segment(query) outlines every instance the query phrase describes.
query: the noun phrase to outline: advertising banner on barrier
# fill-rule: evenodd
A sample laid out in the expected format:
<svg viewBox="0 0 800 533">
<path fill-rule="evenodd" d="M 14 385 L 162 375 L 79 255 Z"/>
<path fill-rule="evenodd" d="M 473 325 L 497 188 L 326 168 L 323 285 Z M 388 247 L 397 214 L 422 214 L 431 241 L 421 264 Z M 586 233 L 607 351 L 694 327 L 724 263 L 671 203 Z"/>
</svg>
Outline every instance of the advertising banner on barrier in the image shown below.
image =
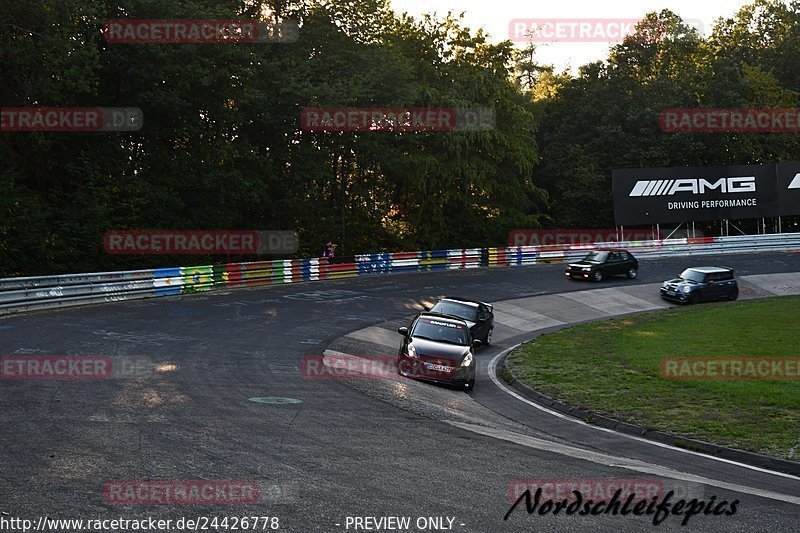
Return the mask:
<svg viewBox="0 0 800 533">
<path fill-rule="evenodd" d="M 781 216 L 800 215 L 800 162 L 789 162 L 787 163 L 779 163 L 777 166 L 777 173 L 779 196 L 779 213 Z"/>
<path fill-rule="evenodd" d="M 614 170 L 612 174 L 615 218 L 616 225 L 638 225 L 676 222 L 770 217 L 779 215 L 779 194 L 775 172 L 775 164 L 765 165 L 631 169 Z"/>
</svg>

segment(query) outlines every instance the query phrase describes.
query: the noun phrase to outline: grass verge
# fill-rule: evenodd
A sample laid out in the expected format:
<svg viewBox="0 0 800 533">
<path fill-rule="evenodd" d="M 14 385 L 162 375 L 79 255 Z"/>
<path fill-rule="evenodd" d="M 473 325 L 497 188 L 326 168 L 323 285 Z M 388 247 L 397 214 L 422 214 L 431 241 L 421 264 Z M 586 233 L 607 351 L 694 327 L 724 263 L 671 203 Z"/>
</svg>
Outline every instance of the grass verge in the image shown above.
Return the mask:
<svg viewBox="0 0 800 533">
<path fill-rule="evenodd" d="M 542 336 L 514 351 L 509 358 L 509 364 L 519 379 L 538 391 L 566 403 L 623 421 L 684 436 L 800 462 L 800 380 L 723 380 L 677 381 L 662 378 L 659 371 L 660 360 L 666 357 L 726 356 L 759 357 L 798 357 L 800 353 L 800 297 L 783 297 L 743 302 L 711 304 L 646 313 L 623 318 L 571 327 L 556 333 Z"/>
</svg>

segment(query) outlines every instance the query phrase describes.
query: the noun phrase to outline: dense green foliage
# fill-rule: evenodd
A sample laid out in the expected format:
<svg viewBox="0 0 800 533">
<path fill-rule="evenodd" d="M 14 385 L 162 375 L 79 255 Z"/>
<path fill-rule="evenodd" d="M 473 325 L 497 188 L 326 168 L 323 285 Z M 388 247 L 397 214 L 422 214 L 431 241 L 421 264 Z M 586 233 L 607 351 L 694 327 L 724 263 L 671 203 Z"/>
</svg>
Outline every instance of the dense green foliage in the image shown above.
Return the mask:
<svg viewBox="0 0 800 533">
<path fill-rule="evenodd" d="M 4 107 L 139 107 L 146 120 L 142 131 L 122 133 L 0 132 L 0 275 L 38 274 L 170 265 L 253 258 L 207 258 L 105 255 L 101 238 L 108 229 L 294 229 L 300 234 L 303 255 L 318 256 L 321 245 L 330 238 L 340 243 L 339 253 L 504 244 L 508 229 L 544 226 L 612 227 L 610 183 L 611 168 L 672 164 L 745 163 L 798 158 L 800 143 L 796 135 L 678 135 L 661 133 L 657 120 L 662 107 L 721 106 L 799 106 L 800 6 L 760 0 L 731 20 L 720 21 L 710 38 L 702 39 L 669 11 L 654 16 L 666 30 L 665 39 L 632 39 L 614 48 L 607 62 L 584 66 L 576 78 L 536 64 L 534 51 L 516 50 L 509 41 L 497 44 L 453 18 L 416 20 L 391 12 L 385 0 L 27 0 L 0 0 L 0 103 Z M 266 17 L 300 21 L 300 39 L 294 44 L 109 44 L 101 34 L 103 23 L 110 19 L 209 18 L 230 19 Z M 331 133 L 300 130 L 300 107 L 326 107 L 492 107 L 497 113 L 497 127 L 492 131 L 439 133 L 409 132 Z"/>
</svg>

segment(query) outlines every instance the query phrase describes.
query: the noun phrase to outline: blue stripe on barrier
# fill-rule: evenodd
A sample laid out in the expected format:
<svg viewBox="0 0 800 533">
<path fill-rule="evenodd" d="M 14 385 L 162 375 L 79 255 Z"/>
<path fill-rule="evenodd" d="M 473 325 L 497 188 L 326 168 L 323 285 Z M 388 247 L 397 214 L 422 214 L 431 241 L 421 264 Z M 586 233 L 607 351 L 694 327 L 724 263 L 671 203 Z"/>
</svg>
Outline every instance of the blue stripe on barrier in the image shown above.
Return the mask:
<svg viewBox="0 0 800 533">
<path fill-rule="evenodd" d="M 183 281 L 178 282 L 174 279 L 182 277 L 181 268 L 162 268 L 153 270 L 153 276 L 154 294 L 157 296 L 164 296 L 177 295 L 182 293 Z"/>
<path fill-rule="evenodd" d="M 437 261 L 437 263 L 422 264 L 418 267 L 420 271 L 438 271 L 447 269 L 446 261 L 447 257 L 447 250 L 436 250 L 432 251 L 420 251 L 419 254 L 420 261 Z M 439 263 L 439 261 L 443 260 L 446 262 Z"/>
<path fill-rule="evenodd" d="M 304 260 L 300 260 L 300 264 L 297 268 L 301 276 L 301 281 L 311 281 L 311 261 L 307 259 L 302 259 Z"/>
<path fill-rule="evenodd" d="M 377 254 L 367 254 L 360 256 L 357 263 L 359 275 L 376 274 L 389 272 L 391 269 L 392 254 L 388 253 L 381 253 Z"/>
</svg>

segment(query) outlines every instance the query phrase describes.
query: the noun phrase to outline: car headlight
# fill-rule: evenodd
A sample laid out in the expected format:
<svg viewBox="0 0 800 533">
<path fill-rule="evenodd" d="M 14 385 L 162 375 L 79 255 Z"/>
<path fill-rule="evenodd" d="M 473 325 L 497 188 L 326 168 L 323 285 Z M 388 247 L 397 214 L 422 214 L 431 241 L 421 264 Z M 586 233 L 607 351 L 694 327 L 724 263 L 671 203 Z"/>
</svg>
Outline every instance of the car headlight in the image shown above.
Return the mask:
<svg viewBox="0 0 800 533">
<path fill-rule="evenodd" d="M 417 353 L 415 348 L 413 344 L 409 344 L 407 348 L 407 355 L 412 358 L 416 358 L 417 357 Z"/>
<path fill-rule="evenodd" d="M 582 268 L 582 271 L 587 272 L 591 271 L 591 267 L 586 267 Z"/>
<path fill-rule="evenodd" d="M 668 283 L 667 282 L 663 282 L 662 286 L 663 288 L 667 288 L 668 287 Z"/>
<path fill-rule="evenodd" d="M 682 291 L 686 294 L 688 294 L 690 291 L 690 287 L 688 286 L 684 286 L 682 289 Z"/>
<path fill-rule="evenodd" d="M 461 364 L 462 367 L 468 367 L 472 364 L 473 360 L 473 355 L 470 351 L 464 358 L 464 359 Z"/>
</svg>

